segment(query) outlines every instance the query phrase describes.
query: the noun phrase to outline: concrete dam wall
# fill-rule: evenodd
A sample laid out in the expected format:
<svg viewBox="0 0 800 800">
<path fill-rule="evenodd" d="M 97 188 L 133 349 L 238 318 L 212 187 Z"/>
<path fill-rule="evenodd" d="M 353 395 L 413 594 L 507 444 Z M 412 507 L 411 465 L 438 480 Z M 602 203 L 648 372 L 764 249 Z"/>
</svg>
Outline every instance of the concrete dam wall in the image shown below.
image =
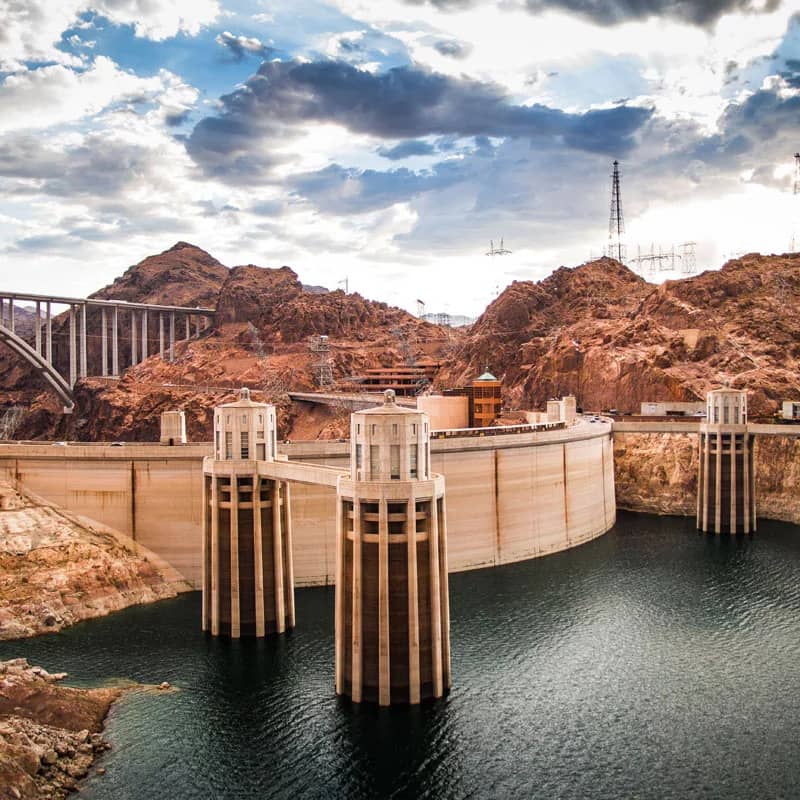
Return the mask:
<svg viewBox="0 0 800 800">
<path fill-rule="evenodd" d="M 613 454 L 610 425 L 584 423 L 566 430 L 431 441 L 432 468 L 446 477 L 449 570 L 459 571 L 514 562 L 559 551 L 602 535 L 616 520 Z M 201 573 L 202 457 L 211 454 L 211 444 L 196 444 L 173 448 L 131 443 L 121 447 L 95 445 L 4 444 L 0 446 L 0 476 L 19 481 L 22 486 L 67 509 L 120 530 L 167 560 L 198 587 Z M 335 491 L 328 487 L 292 484 L 292 511 L 295 579 L 298 586 L 333 583 L 335 571 Z M 319 441 L 282 446 L 291 459 L 344 468 L 348 465 L 349 443 Z"/>
</svg>

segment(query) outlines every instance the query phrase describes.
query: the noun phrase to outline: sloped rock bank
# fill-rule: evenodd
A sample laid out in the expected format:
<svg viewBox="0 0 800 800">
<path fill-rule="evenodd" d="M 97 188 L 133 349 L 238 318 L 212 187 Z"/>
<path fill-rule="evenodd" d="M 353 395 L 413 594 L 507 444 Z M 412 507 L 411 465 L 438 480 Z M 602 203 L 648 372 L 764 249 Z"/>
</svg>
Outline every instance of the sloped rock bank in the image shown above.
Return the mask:
<svg viewBox="0 0 800 800">
<path fill-rule="evenodd" d="M 698 462 L 698 437 L 687 434 L 617 433 L 613 435 L 617 505 L 626 510 L 673 515 L 692 516 L 696 515 L 696 501 Z M 756 436 L 755 455 L 757 513 L 759 517 L 800 524 L 800 439 L 792 436 Z"/>
<path fill-rule="evenodd" d="M 0 482 L 0 639 L 15 639 L 59 630 L 81 620 L 102 616 L 129 606 L 172 597 L 191 589 L 180 574 L 159 557 L 116 531 L 71 514 L 54 505 Z"/>
</svg>

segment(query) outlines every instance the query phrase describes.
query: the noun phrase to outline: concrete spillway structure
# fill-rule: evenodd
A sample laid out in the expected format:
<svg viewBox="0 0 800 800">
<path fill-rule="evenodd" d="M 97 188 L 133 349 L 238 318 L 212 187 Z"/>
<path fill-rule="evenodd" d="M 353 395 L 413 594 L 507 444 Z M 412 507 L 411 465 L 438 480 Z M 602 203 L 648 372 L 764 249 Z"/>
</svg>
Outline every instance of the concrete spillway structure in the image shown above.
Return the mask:
<svg viewBox="0 0 800 800">
<path fill-rule="evenodd" d="M 240 400 L 216 408 L 214 418 L 214 455 L 203 459 L 204 498 L 203 502 L 202 573 L 203 604 L 202 628 L 213 635 L 256 636 L 283 632 L 295 625 L 294 592 L 288 482 L 264 477 L 259 471 L 259 463 L 275 461 L 276 452 L 275 406 L 251 401 L 248 389 L 241 389 Z"/>
<path fill-rule="evenodd" d="M 335 624 L 336 638 L 336 692 L 358 702 L 375 702 L 385 706 L 441 697 L 451 686 L 446 523 L 443 476 L 430 473 L 429 421 L 427 414 L 395 405 L 393 392 L 387 391 L 385 405 L 351 415 L 351 471 L 338 480 Z"/>
<path fill-rule="evenodd" d="M 703 531 L 718 533 L 748 533 L 756 531 L 755 485 L 753 462 L 753 434 L 748 430 L 746 391 L 725 388 L 708 392 L 706 422 L 700 425 L 699 448 L 699 476 L 697 498 L 697 528 Z"/>
</svg>

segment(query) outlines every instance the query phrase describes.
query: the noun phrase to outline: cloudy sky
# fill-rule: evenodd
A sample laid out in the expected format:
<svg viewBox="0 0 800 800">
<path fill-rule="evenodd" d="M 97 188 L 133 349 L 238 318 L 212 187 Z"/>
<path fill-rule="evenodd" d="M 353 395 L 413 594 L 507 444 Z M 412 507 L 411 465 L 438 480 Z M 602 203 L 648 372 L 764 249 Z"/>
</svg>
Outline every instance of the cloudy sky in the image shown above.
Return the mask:
<svg viewBox="0 0 800 800">
<path fill-rule="evenodd" d="M 601 253 L 607 241 L 611 163 L 619 158 L 628 249 L 696 241 L 699 268 L 718 267 L 731 253 L 788 251 L 797 209 L 792 193 L 794 152 L 800 148 L 800 0 L 223 0 L 0 0 L 0 288 L 83 295 L 107 283 L 129 265 L 182 239 L 199 245 L 227 264 L 291 265 L 305 282 L 334 287 L 347 276 L 351 290 L 414 310 L 417 297 L 432 311 L 476 314 L 513 278 L 539 279 L 560 265 L 573 266 Z M 487 257 L 490 241 L 503 237 L 510 255 Z"/>
</svg>

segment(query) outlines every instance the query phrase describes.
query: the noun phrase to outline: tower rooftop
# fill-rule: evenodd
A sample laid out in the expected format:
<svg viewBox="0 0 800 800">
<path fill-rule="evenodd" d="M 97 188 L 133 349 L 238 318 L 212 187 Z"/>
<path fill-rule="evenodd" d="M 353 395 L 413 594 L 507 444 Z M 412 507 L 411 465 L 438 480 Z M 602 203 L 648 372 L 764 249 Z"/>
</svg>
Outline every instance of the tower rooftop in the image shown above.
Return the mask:
<svg viewBox="0 0 800 800">
<path fill-rule="evenodd" d="M 264 407 L 268 405 L 267 403 L 252 401 L 250 394 L 250 390 L 246 387 L 242 387 L 239 392 L 239 397 L 237 400 L 230 403 L 220 405 L 218 408 L 247 408 Z"/>
<path fill-rule="evenodd" d="M 390 389 L 384 392 L 384 401 L 383 405 L 372 407 L 356 413 L 359 414 L 369 415 L 386 414 L 397 415 L 402 414 L 406 415 L 411 414 L 421 414 L 422 412 L 416 409 L 397 405 L 395 392 Z"/>
</svg>

